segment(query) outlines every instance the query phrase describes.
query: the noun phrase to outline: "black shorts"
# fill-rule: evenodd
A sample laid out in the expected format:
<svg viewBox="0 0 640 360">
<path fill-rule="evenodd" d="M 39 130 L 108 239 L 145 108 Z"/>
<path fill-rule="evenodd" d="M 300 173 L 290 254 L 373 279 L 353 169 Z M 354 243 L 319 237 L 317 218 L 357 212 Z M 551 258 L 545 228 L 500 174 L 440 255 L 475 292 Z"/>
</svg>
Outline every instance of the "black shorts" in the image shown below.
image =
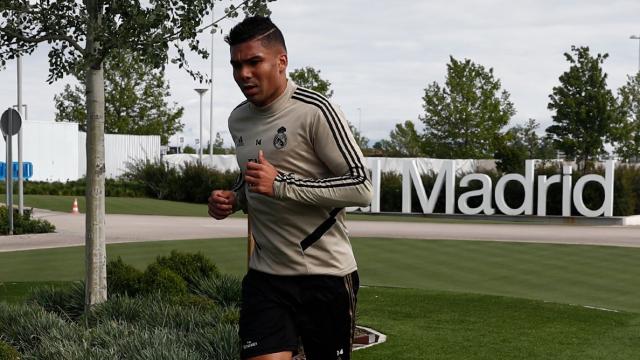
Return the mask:
<svg viewBox="0 0 640 360">
<path fill-rule="evenodd" d="M 302 341 L 307 360 L 350 360 L 355 324 L 355 314 L 356 296 L 359 286 L 358 273 L 354 272 L 344 277 L 320 275 L 286 276 L 272 275 L 253 270 L 249 270 L 242 283 L 242 303 L 240 315 L 240 336 L 242 348 L 241 359 L 285 351 L 297 352 L 299 337 Z"/>
</svg>

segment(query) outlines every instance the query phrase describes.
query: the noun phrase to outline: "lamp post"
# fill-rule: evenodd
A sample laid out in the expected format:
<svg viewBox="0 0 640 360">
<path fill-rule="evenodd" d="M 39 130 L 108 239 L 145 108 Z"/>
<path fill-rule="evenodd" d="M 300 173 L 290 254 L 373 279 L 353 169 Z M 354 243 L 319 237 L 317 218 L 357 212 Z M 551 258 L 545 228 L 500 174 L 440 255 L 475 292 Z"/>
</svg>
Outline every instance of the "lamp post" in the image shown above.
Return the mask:
<svg viewBox="0 0 640 360">
<path fill-rule="evenodd" d="M 359 106 L 357 109 L 359 114 L 358 131 L 359 132 L 361 133 L 361 126 L 362 114 L 362 110 Z"/>
<path fill-rule="evenodd" d="M 639 44 L 639 50 L 638 67 L 638 71 L 640 72 L 640 36 L 638 35 L 633 35 L 629 37 L 631 38 L 629 39 L 635 40 L 639 40 L 638 42 Z"/>
<path fill-rule="evenodd" d="M 195 88 L 197 89 L 193 89 L 199 94 L 200 101 L 199 112 L 199 144 L 198 150 L 199 158 L 199 162 L 202 163 L 202 137 L 203 133 L 202 104 L 202 97 L 204 93 L 209 89 L 205 88 Z"/>
<path fill-rule="evenodd" d="M 22 215 L 24 214 L 24 203 L 23 196 L 24 198 L 23 181 L 23 156 L 22 152 L 23 148 L 23 131 L 21 126 L 18 135 L 18 174 L 19 214 Z M 22 103 L 22 61 L 20 55 L 17 59 L 17 103 L 18 113 L 19 111 L 22 117 L 25 114 L 22 111 L 23 104 Z M 7 166 L 11 166 L 12 169 L 12 164 L 7 164 Z"/>
<path fill-rule="evenodd" d="M 214 35 L 216 31 L 216 27 L 212 25 L 211 34 L 211 73 L 210 96 L 210 142 L 209 155 L 212 156 L 213 154 L 214 132 L 213 125 L 213 84 L 214 62 Z M 212 7 L 212 23 L 215 22 L 214 7 Z"/>
</svg>

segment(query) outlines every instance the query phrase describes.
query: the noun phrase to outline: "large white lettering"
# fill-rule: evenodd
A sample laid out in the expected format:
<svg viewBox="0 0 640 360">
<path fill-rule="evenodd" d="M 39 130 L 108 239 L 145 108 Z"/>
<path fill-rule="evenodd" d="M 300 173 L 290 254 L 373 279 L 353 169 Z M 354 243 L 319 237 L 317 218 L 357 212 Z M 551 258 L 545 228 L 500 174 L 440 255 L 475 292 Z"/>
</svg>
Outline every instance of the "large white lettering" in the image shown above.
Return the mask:
<svg viewBox="0 0 640 360">
<path fill-rule="evenodd" d="M 430 196 L 426 195 L 422 180 L 415 161 L 408 161 L 404 164 L 402 180 L 403 184 L 402 213 L 411 213 L 411 185 L 413 183 L 420 202 L 423 213 L 433 213 L 437 199 L 444 183 L 446 194 L 445 214 L 454 214 L 455 188 L 455 160 L 445 160 L 442 165 L 438 173 L 433 187 Z"/>
<path fill-rule="evenodd" d="M 535 160 L 525 160 L 525 175 L 517 174 L 507 174 L 499 179 L 496 184 L 494 193 L 492 193 L 492 181 L 490 177 L 484 174 L 467 174 L 460 181 L 460 188 L 466 188 L 473 181 L 480 181 L 481 189 L 467 191 L 458 198 L 457 205 L 462 214 L 481 214 L 492 215 L 496 213 L 492 205 L 494 195 L 496 205 L 500 212 L 507 215 L 534 215 Z M 562 216 L 570 216 L 572 204 L 581 215 L 589 217 L 606 216 L 613 216 L 614 180 L 615 160 L 608 160 L 605 164 L 605 175 L 590 174 L 584 176 L 577 180 L 574 187 L 572 180 L 572 166 L 563 166 L 561 174 L 551 176 L 541 175 L 537 177 L 537 203 L 536 216 L 546 216 L 547 208 L 547 195 L 549 187 L 554 184 L 562 184 Z M 456 160 L 444 160 L 437 174 L 431 193 L 427 195 L 415 160 L 408 160 L 403 164 L 402 183 L 402 213 L 411 213 L 411 196 L 412 184 L 416 191 L 423 213 L 433 213 L 438 198 L 444 186 L 445 192 L 445 214 L 453 214 L 455 210 L 455 190 Z M 600 184 L 604 191 L 604 201 L 599 209 L 590 209 L 584 204 L 583 195 L 585 185 L 591 181 Z M 506 185 L 512 181 L 519 182 L 524 188 L 524 198 L 522 203 L 518 208 L 513 208 L 506 203 L 505 196 Z M 372 174 L 374 197 L 371 207 L 371 212 L 380 212 L 380 189 L 381 170 L 379 161 L 372 165 Z M 480 196 L 482 200 L 480 205 L 476 207 L 469 206 L 469 199 Z"/>
</svg>

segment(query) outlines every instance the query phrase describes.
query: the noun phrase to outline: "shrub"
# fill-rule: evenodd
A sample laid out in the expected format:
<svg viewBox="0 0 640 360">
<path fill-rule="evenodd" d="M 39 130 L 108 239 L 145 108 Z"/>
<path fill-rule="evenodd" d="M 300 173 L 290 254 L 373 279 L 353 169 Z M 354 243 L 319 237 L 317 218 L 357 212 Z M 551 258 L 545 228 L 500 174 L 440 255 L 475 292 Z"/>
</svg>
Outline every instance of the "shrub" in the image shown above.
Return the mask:
<svg viewBox="0 0 640 360">
<path fill-rule="evenodd" d="M 65 332 L 69 330 L 76 325 L 65 322 L 62 318 L 55 314 L 45 311 L 42 307 L 24 304 L 17 305 L 0 302 L 0 336 L 9 340 L 20 352 L 24 354 L 37 347 L 43 338 L 57 330 Z"/>
<path fill-rule="evenodd" d="M 197 329 L 215 325 L 222 314 L 216 306 L 210 307 L 204 307 L 178 304 L 174 301 L 158 294 L 154 294 L 147 296 L 140 296 L 133 298 L 126 296 L 115 296 L 108 301 L 96 306 L 86 318 L 92 326 L 109 321 L 124 322 L 146 327 L 163 327 L 183 331 L 193 331 Z"/>
<path fill-rule="evenodd" d="M 20 355 L 17 350 L 8 344 L 2 341 L 0 341 L 0 359 L 7 360 L 18 360 L 20 359 Z"/>
<path fill-rule="evenodd" d="M 185 280 L 173 271 L 156 263 L 155 263 L 148 266 L 141 279 L 141 294 L 148 294 L 159 293 L 170 297 L 175 296 L 183 295 L 187 293 L 187 284 Z"/>
<path fill-rule="evenodd" d="M 108 294 L 109 296 L 117 294 L 124 295 L 134 296 L 138 294 L 140 290 L 143 272 L 128 264 L 125 264 L 119 256 L 116 260 L 109 261 L 107 264 L 107 274 Z"/>
<path fill-rule="evenodd" d="M 239 358 L 238 318 L 239 311 L 237 307 L 221 308 L 215 306 L 183 305 L 173 301 L 180 298 L 168 298 L 159 295 L 132 297 L 115 295 L 106 302 L 96 305 L 89 314 L 72 322 L 66 322 L 60 316 L 47 312 L 41 307 L 33 305 L 9 305 L 0 303 L 0 337 L 5 338 L 24 354 L 25 359 L 53 360 L 62 359 L 168 359 L 176 360 L 233 359 Z"/>
<path fill-rule="evenodd" d="M 127 169 L 125 173 L 122 177 L 127 180 L 141 184 L 147 196 L 159 199 L 168 199 L 167 197 L 170 193 L 170 185 L 174 179 L 178 177 L 178 171 L 166 162 L 161 160 L 153 161 L 147 159 L 127 163 Z"/>
<path fill-rule="evenodd" d="M 86 178 L 82 178 L 63 182 L 25 181 L 23 191 L 25 195 L 48 195 L 79 196 L 84 196 L 86 187 Z M 106 196 L 141 197 L 145 196 L 144 187 L 141 183 L 134 181 L 129 181 L 123 178 L 116 179 L 105 179 L 105 192 Z M 5 185 L 3 181 L 0 185 L 0 191 L 5 192 Z"/>
<path fill-rule="evenodd" d="M 55 232 L 55 226 L 46 220 L 40 219 L 31 219 L 31 212 L 25 212 L 24 215 L 20 215 L 17 210 L 14 209 L 13 219 L 14 221 L 14 229 L 13 234 L 18 235 L 22 234 L 41 233 Z M 8 215 L 6 206 L 0 206 L 0 233 L 5 235 L 9 233 Z"/>
<path fill-rule="evenodd" d="M 71 284 L 62 286 L 54 286 L 52 285 L 34 288 L 29 294 L 27 302 L 35 304 L 41 307 L 48 312 L 54 313 L 60 316 L 64 319 L 70 319 L 74 320 L 79 318 L 84 311 L 85 287 L 83 282 L 75 282 Z"/>
<path fill-rule="evenodd" d="M 219 188 L 231 188 L 239 173 L 230 171 L 222 172 L 195 162 L 188 162 L 176 168 L 163 161 L 140 160 L 129 164 L 123 178 L 130 182 L 140 184 L 147 196 L 160 199 L 200 203 L 206 203 L 212 189 Z"/>
<path fill-rule="evenodd" d="M 213 189 L 228 189 L 232 187 L 237 177 L 237 173 L 228 171 L 222 172 L 199 163 L 195 162 L 186 162 L 180 166 L 180 181 L 173 184 L 172 194 L 176 194 L 175 200 L 197 203 L 206 203 L 210 194 Z"/>
<path fill-rule="evenodd" d="M 188 340 L 193 348 L 199 349 L 199 352 L 203 354 L 207 359 L 226 360 L 235 360 L 240 358 L 240 341 L 238 333 L 238 324 L 221 324 L 217 326 L 193 333 Z"/>
<path fill-rule="evenodd" d="M 197 279 L 215 277 L 219 276 L 219 272 L 213 262 L 201 253 L 183 253 L 173 250 L 169 256 L 159 256 L 156 260 L 156 264 L 177 274 L 190 285 L 194 285 Z"/>
<path fill-rule="evenodd" d="M 201 278 L 194 286 L 193 291 L 197 294 L 210 298 L 217 304 L 225 307 L 232 306 L 236 306 L 240 304 L 241 296 L 241 280 L 233 276 L 224 274 L 214 278 Z"/>
</svg>

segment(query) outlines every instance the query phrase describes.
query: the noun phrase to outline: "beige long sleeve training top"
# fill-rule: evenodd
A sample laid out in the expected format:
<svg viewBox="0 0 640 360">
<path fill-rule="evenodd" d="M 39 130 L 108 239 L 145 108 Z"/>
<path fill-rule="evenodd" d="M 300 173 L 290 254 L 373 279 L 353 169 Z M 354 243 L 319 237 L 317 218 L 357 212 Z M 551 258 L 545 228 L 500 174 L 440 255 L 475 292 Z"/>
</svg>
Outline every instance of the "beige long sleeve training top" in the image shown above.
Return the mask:
<svg viewBox="0 0 640 360">
<path fill-rule="evenodd" d="M 248 102 L 241 103 L 229 116 L 229 128 L 236 146 L 237 160 L 242 172 L 234 189 L 238 200 L 238 207 L 251 213 L 250 219 L 256 247 L 249 264 L 250 268 L 271 274 L 292 275 L 321 274 L 343 276 L 358 269 L 344 223 L 345 206 L 367 206 L 371 200 L 371 185 L 362 154 L 341 111 L 321 94 L 299 87 L 288 79 L 287 88 L 281 96 L 268 106 L 257 107 Z M 259 149 L 263 151 L 265 158 L 278 169 L 279 174 L 274 182 L 274 198 L 248 191 L 243 179 L 247 161 L 257 161 Z"/>
</svg>

